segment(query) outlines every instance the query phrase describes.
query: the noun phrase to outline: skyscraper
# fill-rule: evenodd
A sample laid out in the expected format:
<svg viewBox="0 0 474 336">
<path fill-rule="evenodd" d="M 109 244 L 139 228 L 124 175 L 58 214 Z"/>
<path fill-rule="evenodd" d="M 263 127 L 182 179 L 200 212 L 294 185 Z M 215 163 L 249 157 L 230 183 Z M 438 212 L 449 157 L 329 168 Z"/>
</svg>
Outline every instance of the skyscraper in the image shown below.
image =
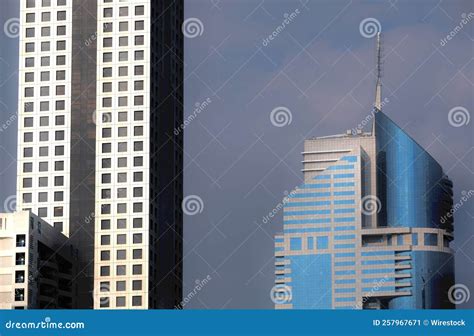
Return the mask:
<svg viewBox="0 0 474 336">
<path fill-rule="evenodd" d="M 182 187 L 182 134 L 172 133 L 182 122 L 183 43 L 181 29 L 183 18 L 183 1 L 177 0 L 168 2 L 147 0 L 21 0 L 18 169 L 17 197 L 18 208 L 30 210 L 63 232 L 78 249 L 78 270 L 73 279 L 77 284 L 77 308 L 149 308 L 172 307 L 181 301 L 182 216 L 181 211 Z"/>
<path fill-rule="evenodd" d="M 448 290 L 454 282 L 454 268 L 453 253 L 449 246 L 453 238 L 453 222 L 442 218 L 452 208 L 452 184 L 439 165 L 426 151 L 382 112 L 380 72 L 380 33 L 377 37 L 377 79 L 372 131 L 366 132 L 360 131 L 306 140 L 303 153 L 304 184 L 291 193 L 284 206 L 284 233 L 275 237 L 276 277 L 273 293 L 276 309 L 399 309 L 454 308 L 448 297 Z"/>
</svg>

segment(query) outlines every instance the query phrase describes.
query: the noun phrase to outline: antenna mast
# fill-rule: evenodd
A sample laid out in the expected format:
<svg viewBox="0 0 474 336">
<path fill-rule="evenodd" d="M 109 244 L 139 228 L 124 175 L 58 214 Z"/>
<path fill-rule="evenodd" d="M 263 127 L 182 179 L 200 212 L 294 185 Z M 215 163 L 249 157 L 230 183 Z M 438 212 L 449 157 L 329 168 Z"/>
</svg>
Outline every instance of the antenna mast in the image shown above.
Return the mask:
<svg viewBox="0 0 474 336">
<path fill-rule="evenodd" d="M 382 111 L 382 100 L 381 96 L 382 88 L 381 80 L 382 72 L 382 60 L 381 33 L 378 31 L 376 39 L 376 86 L 375 99 L 374 106 L 376 110 L 374 112 L 376 113 Z M 372 135 L 375 136 L 375 119 L 374 117 L 372 128 Z"/>
</svg>

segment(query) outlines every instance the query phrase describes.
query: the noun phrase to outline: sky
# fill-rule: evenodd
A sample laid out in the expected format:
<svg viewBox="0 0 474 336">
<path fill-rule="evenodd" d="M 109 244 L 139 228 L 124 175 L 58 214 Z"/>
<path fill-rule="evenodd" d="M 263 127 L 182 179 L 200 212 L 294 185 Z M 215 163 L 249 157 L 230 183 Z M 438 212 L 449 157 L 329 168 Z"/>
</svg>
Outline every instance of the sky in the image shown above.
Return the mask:
<svg viewBox="0 0 474 336">
<path fill-rule="evenodd" d="M 381 28 L 383 43 L 383 111 L 431 154 L 442 166 L 454 183 L 454 202 L 459 203 L 463 194 L 473 189 L 473 122 L 469 122 L 473 106 L 474 67 L 473 56 L 474 4 L 467 0 L 372 1 L 314 0 L 186 0 L 185 5 L 185 79 L 185 118 L 189 121 L 184 127 L 184 195 L 199 202 L 198 208 L 184 218 L 184 297 L 193 291 L 197 282 L 208 279 L 184 309 L 266 309 L 274 307 L 269 295 L 274 279 L 274 234 L 282 230 L 282 212 L 266 219 L 288 193 L 302 182 L 302 161 L 303 140 L 312 137 L 343 133 L 361 123 L 370 113 L 375 91 L 375 41 L 371 27 Z M 473 199 L 468 199 L 455 214 L 455 238 L 456 282 L 474 288 L 474 268 Z M 2 34 L 0 56 L 0 123 L 6 124 L 16 111 L 17 69 L 17 39 Z M 0 202 L 15 194 L 16 158 L 16 124 L 14 119 L 0 134 Z M 19 16 L 16 0 L 2 2 L 0 17 L 2 25 L 10 18 Z M 460 307 L 474 307 L 472 299 Z"/>
</svg>

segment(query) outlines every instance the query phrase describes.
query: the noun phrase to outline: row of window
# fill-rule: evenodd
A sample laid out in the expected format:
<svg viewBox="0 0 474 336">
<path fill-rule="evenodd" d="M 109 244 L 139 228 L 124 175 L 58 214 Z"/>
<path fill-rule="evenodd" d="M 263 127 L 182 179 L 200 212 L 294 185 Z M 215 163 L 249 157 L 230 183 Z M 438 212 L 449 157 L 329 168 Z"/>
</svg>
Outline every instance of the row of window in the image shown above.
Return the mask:
<svg viewBox="0 0 474 336">
<path fill-rule="evenodd" d="M 121 66 L 116 69 L 117 73 L 117 76 L 123 77 L 124 76 L 128 76 L 129 72 L 128 70 L 128 66 Z M 104 78 L 108 78 L 113 76 L 113 68 L 111 67 L 104 67 L 102 70 L 102 75 Z M 144 75 L 144 66 L 142 65 L 135 65 L 134 68 L 133 75 L 135 76 L 139 76 Z"/>
<path fill-rule="evenodd" d="M 127 250 L 123 249 L 119 249 L 117 250 L 116 251 L 116 260 L 126 260 L 127 258 Z M 100 260 L 103 261 L 110 261 L 111 259 L 111 251 L 109 250 L 102 250 L 100 253 Z M 143 251 L 140 247 L 140 249 L 133 249 L 132 252 L 132 259 L 136 260 L 138 259 L 142 259 L 143 257 Z"/>
<path fill-rule="evenodd" d="M 144 97 L 143 95 L 133 96 L 133 106 L 142 106 L 144 103 Z M 124 107 L 128 106 L 128 99 L 127 95 L 122 97 L 117 97 L 117 105 L 120 107 Z M 112 98 L 110 97 L 105 97 L 107 98 L 102 98 L 102 107 L 106 108 L 108 107 L 112 107 Z M 141 85 L 143 85 L 143 82 L 141 82 Z M 141 86 L 141 89 L 143 89 L 143 86 Z"/>
<path fill-rule="evenodd" d="M 116 213 L 119 214 L 126 214 L 128 211 L 128 203 L 117 203 L 116 206 Z M 143 211 L 143 203 L 141 202 L 134 202 L 130 205 L 132 205 L 132 212 L 135 213 L 142 213 Z M 112 206 L 111 204 L 102 204 L 101 207 L 101 214 L 111 214 L 111 210 Z"/>
<path fill-rule="evenodd" d="M 35 141 L 33 132 L 24 132 L 23 135 L 23 141 L 28 143 L 29 142 L 33 142 Z M 54 140 L 57 141 L 65 140 L 65 131 L 63 130 L 59 130 L 54 132 L 55 134 Z M 44 140 L 38 139 L 41 141 L 46 141 Z M 48 134 L 48 132 L 45 133 Z"/>
<path fill-rule="evenodd" d="M 25 45 L 25 52 L 29 53 L 30 52 L 34 52 L 35 50 L 35 42 L 26 42 Z M 56 29 L 56 36 L 65 36 L 66 34 L 66 26 L 57 26 Z M 46 48 L 50 48 L 50 42 L 48 41 L 46 42 L 41 42 L 41 51 L 48 51 L 50 50 L 45 50 Z M 30 37 L 34 37 L 34 31 L 27 31 L 27 34 L 31 34 L 33 36 L 27 36 Z M 49 36 L 51 35 L 51 31 L 49 29 L 49 33 L 46 29 L 45 32 L 48 32 Z M 32 29 L 34 28 L 29 28 Z"/>
<path fill-rule="evenodd" d="M 117 152 L 127 152 L 128 150 L 128 143 L 126 142 L 120 142 L 118 143 L 117 144 Z M 101 153 L 112 153 L 112 143 L 102 143 L 102 149 Z M 133 151 L 143 151 L 143 141 L 135 141 L 133 144 Z"/>
<path fill-rule="evenodd" d="M 51 79 L 51 75 L 50 71 L 41 71 L 40 74 L 40 81 L 50 81 Z M 65 70 L 57 70 L 55 73 L 55 78 L 53 78 L 57 81 L 61 80 L 65 80 Z M 33 72 L 26 72 L 25 75 L 25 82 L 34 82 L 35 78 L 35 73 Z"/>
<path fill-rule="evenodd" d="M 43 97 L 44 96 L 49 96 L 50 94 L 50 86 L 43 86 L 39 87 L 39 96 Z M 60 96 L 65 95 L 65 85 L 57 85 L 55 88 L 55 95 Z M 25 87 L 24 92 L 24 96 L 27 97 L 33 97 L 35 92 L 35 87 Z M 61 107 L 60 103 L 58 103 L 57 108 Z"/>
<path fill-rule="evenodd" d="M 55 176 L 53 180 L 53 184 L 55 187 L 58 186 L 64 186 L 64 176 Z M 23 178 L 22 184 L 23 188 L 32 188 L 33 186 L 33 178 Z M 38 180 L 38 187 L 48 187 L 48 177 L 39 177 Z M 41 217 L 43 216 L 38 216 Z"/>
<path fill-rule="evenodd" d="M 32 117 L 24 117 L 23 122 L 23 127 L 27 128 L 32 127 L 34 127 L 34 118 Z M 65 125 L 65 117 L 64 115 L 54 116 L 55 124 L 57 126 Z M 49 126 L 49 116 L 43 116 L 39 118 L 39 126 Z"/>
<path fill-rule="evenodd" d="M 124 296 L 117 296 L 115 299 L 115 306 L 118 307 L 125 307 L 126 305 L 126 297 Z M 100 307 L 102 308 L 106 308 L 110 306 L 110 298 L 108 297 L 101 297 L 100 300 Z M 142 306 L 142 296 L 132 296 L 132 306 Z"/>
<path fill-rule="evenodd" d="M 64 40 L 58 40 L 60 41 L 56 41 L 56 51 L 62 51 L 66 50 L 66 41 Z M 40 51 L 51 51 L 51 42 L 49 41 L 45 41 L 40 43 Z M 34 65 L 34 58 L 35 57 L 31 56 L 25 58 L 25 67 L 33 67 Z M 27 52 L 34 52 L 35 48 L 35 45 L 30 43 L 28 45 L 28 42 L 26 46 L 25 44 L 25 49 L 31 50 Z"/>
<path fill-rule="evenodd" d="M 127 274 L 126 265 L 116 265 L 115 269 L 116 269 L 115 275 L 118 276 L 126 276 Z M 143 266 L 140 264 L 134 264 L 136 265 L 132 265 L 132 275 L 141 275 L 143 271 Z M 110 269 L 112 268 L 109 266 L 101 266 L 100 269 L 100 275 L 103 276 L 110 276 L 111 274 Z"/>
<path fill-rule="evenodd" d="M 119 51 L 118 54 L 118 60 L 119 62 L 128 61 L 129 59 L 129 52 L 127 51 Z M 106 52 L 102 54 L 102 56 L 103 62 L 108 63 L 108 62 L 112 62 L 113 58 L 113 53 L 111 52 Z M 134 60 L 137 61 L 144 60 L 144 51 L 142 50 L 136 50 L 138 51 L 134 51 Z"/>
<path fill-rule="evenodd" d="M 121 36 L 119 37 L 118 38 L 118 46 L 121 47 L 125 47 L 129 45 L 129 36 Z M 103 48 L 112 48 L 113 46 L 113 38 L 111 37 L 104 37 L 103 40 Z M 137 46 L 144 45 L 144 35 L 137 35 L 133 37 L 134 39 L 134 45 Z M 114 39 L 117 40 L 117 38 Z"/>
<path fill-rule="evenodd" d="M 129 8 L 128 6 L 118 7 L 118 15 L 123 17 L 124 16 L 128 16 L 129 14 Z M 103 9 L 103 17 L 113 17 L 114 8 L 108 7 Z M 134 12 L 136 16 L 143 15 L 144 15 L 144 6 L 142 5 L 138 5 L 140 6 L 135 6 Z"/>
<path fill-rule="evenodd" d="M 53 200 L 58 202 L 63 201 L 64 201 L 64 192 L 62 191 L 57 191 L 53 192 Z M 48 202 L 48 192 L 38 192 L 37 194 L 38 198 L 38 202 Z M 32 193 L 23 193 L 22 195 L 23 203 L 32 203 Z"/>
<path fill-rule="evenodd" d="M 139 217 L 137 217 L 132 219 L 132 226 L 134 229 L 138 229 L 143 227 L 143 218 Z M 116 228 L 119 229 L 127 229 L 127 219 L 125 218 L 119 218 L 117 219 L 116 220 Z M 109 219 L 102 219 L 100 223 L 100 229 L 103 230 L 110 230 L 111 228 L 111 220 Z"/>
<path fill-rule="evenodd" d="M 61 6 L 65 6 L 67 2 L 66 0 L 26 0 L 26 8 L 32 8 L 36 7 L 37 4 L 41 3 L 41 6 L 44 7 L 49 7 L 53 4 L 54 5 Z"/>
<path fill-rule="evenodd" d="M 24 163 L 23 164 L 23 172 L 28 173 L 33 171 L 33 163 L 31 162 L 26 162 Z M 54 164 L 54 170 L 57 171 L 63 171 L 64 169 L 64 161 L 55 161 Z M 39 162 L 38 164 L 38 168 L 39 172 L 48 171 L 48 166 L 49 166 L 48 162 Z"/>
<path fill-rule="evenodd" d="M 33 136 L 34 132 L 25 132 L 24 135 L 24 142 L 40 141 L 41 142 L 49 141 L 49 132 L 47 131 L 43 131 L 36 133 L 39 134 L 39 138 L 35 140 Z M 54 139 L 55 141 L 59 141 L 64 140 L 64 131 L 55 131 L 55 135 Z"/>
<path fill-rule="evenodd" d="M 63 217 L 64 215 L 63 206 L 53 207 L 53 216 L 56 217 Z M 48 208 L 46 207 L 38 207 L 36 212 L 39 217 L 48 217 Z M 54 222 L 54 227 L 56 227 L 60 229 L 62 232 L 62 222 Z M 23 210 L 30 210 L 32 209 L 26 208 Z"/>
<path fill-rule="evenodd" d="M 39 111 L 42 112 L 46 112 L 50 111 L 50 102 L 48 101 L 43 101 L 39 103 Z M 65 101 L 63 100 L 57 100 L 56 102 L 55 100 L 54 110 L 57 111 L 64 111 L 65 109 Z M 25 102 L 24 105 L 24 112 L 28 113 L 29 112 L 33 112 L 35 106 L 34 102 Z M 46 117 L 40 117 L 43 118 L 48 118 Z"/>
<path fill-rule="evenodd" d="M 118 32 L 128 32 L 129 30 L 129 22 L 127 21 L 122 21 L 118 23 L 118 28 L 119 26 Z M 112 22 L 105 22 L 103 25 L 103 32 L 106 33 L 112 33 L 113 31 L 113 27 L 114 27 Z M 144 23 L 143 19 L 138 21 L 134 21 L 134 28 L 137 32 L 138 31 L 144 30 Z"/>
<path fill-rule="evenodd" d="M 127 188 L 117 188 L 116 193 L 116 197 L 119 198 L 127 198 Z M 112 195 L 112 193 L 111 189 L 102 189 L 101 192 L 101 199 L 110 199 Z M 134 187 L 133 190 L 133 197 L 143 197 L 143 188 L 141 187 Z"/>
<path fill-rule="evenodd" d="M 42 12 L 40 16 L 41 16 L 41 22 L 50 22 L 51 20 L 51 12 L 47 11 L 49 12 Z M 36 17 L 37 17 L 36 13 L 27 13 L 26 16 L 26 23 L 32 23 L 36 22 Z M 59 21 L 65 21 L 66 19 L 66 11 L 57 11 L 56 14 L 56 20 Z"/>
<path fill-rule="evenodd" d="M 124 168 L 128 167 L 128 157 L 119 157 L 116 162 L 117 162 L 116 168 Z M 143 156 L 137 156 L 133 157 L 133 167 L 142 167 L 143 165 Z M 112 159 L 110 158 L 103 158 L 102 161 L 101 168 L 112 168 Z"/>
<path fill-rule="evenodd" d="M 41 157 L 45 157 L 49 156 L 49 149 L 47 146 L 43 146 L 38 148 L 38 155 Z M 65 154 L 65 150 L 64 146 L 58 145 L 60 146 L 54 146 L 54 155 L 57 156 L 62 156 Z M 28 158 L 33 157 L 33 147 L 24 147 L 23 150 L 23 156 L 24 158 Z"/>
</svg>

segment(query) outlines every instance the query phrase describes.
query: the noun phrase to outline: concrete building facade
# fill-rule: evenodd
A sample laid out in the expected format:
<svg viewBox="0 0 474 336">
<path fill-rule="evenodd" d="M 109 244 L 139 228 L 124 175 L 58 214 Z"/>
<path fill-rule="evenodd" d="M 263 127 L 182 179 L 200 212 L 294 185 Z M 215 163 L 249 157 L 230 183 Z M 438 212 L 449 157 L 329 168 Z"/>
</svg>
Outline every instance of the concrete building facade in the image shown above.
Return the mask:
<svg viewBox="0 0 474 336">
<path fill-rule="evenodd" d="M 77 290 L 72 280 L 75 273 L 75 266 L 77 262 L 77 252 L 68 239 L 59 229 L 52 226 L 29 211 L 0 214 L 0 309 L 68 309 L 76 307 L 75 299 L 77 295 Z"/>
</svg>

